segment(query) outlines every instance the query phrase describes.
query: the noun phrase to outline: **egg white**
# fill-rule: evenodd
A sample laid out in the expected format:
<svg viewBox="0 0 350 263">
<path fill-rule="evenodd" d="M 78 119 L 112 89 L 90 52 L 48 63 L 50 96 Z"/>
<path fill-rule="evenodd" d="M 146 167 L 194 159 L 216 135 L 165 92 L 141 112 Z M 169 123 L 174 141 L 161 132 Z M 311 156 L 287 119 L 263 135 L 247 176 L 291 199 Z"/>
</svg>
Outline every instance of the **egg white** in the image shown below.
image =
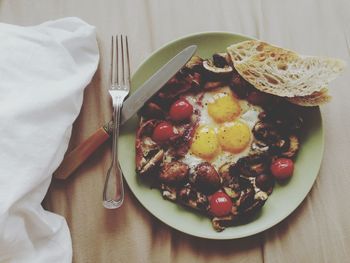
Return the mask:
<svg viewBox="0 0 350 263">
<path fill-rule="evenodd" d="M 193 94 L 189 94 L 185 97 L 188 102 L 192 105 L 195 111 L 199 112 L 199 126 L 205 126 L 212 127 L 217 134 L 219 129 L 223 123 L 218 123 L 209 115 L 208 110 L 208 104 L 214 101 L 216 97 L 221 96 L 217 93 L 225 93 L 233 95 L 233 93 L 229 87 L 224 87 L 207 92 L 194 95 Z M 199 164 L 205 161 L 209 162 L 218 170 L 223 164 L 235 162 L 240 158 L 248 155 L 253 141 L 253 135 L 251 135 L 250 141 L 247 147 L 241 152 L 236 154 L 229 152 L 221 150 L 219 154 L 215 158 L 211 160 L 205 160 L 195 155 L 189 150 L 185 156 L 180 160 L 189 166 L 191 171 Z M 257 122 L 259 113 L 263 111 L 261 107 L 251 104 L 245 100 L 237 99 L 239 104 L 241 108 L 241 114 L 233 121 L 240 121 L 248 126 L 251 130 Z M 201 104 L 199 102 L 201 98 Z"/>
</svg>

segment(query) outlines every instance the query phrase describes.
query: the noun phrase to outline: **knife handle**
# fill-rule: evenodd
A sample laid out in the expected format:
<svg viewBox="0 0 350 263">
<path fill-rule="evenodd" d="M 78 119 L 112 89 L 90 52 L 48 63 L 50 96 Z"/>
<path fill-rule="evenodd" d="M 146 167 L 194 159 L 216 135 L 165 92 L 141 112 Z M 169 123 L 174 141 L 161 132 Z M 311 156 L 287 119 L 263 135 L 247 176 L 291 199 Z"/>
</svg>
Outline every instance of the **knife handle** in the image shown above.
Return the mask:
<svg viewBox="0 0 350 263">
<path fill-rule="evenodd" d="M 65 179 L 69 177 L 89 156 L 101 145 L 107 140 L 110 136 L 102 126 L 88 138 L 77 147 L 65 156 L 61 164 L 58 168 L 53 174 L 55 178 L 60 179 Z"/>
</svg>

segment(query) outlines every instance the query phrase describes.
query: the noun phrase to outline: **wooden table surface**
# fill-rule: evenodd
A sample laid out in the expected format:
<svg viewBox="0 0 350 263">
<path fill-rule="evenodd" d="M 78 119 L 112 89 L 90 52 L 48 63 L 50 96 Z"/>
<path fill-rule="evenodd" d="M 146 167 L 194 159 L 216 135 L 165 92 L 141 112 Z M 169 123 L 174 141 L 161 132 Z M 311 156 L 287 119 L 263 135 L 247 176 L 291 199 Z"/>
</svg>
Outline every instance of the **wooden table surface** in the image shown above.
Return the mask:
<svg viewBox="0 0 350 263">
<path fill-rule="evenodd" d="M 66 182 L 53 181 L 44 203 L 45 208 L 66 217 L 72 236 L 74 262 L 267 262 L 350 262 L 350 181 L 349 170 L 350 126 L 349 122 L 350 102 L 350 75 L 347 69 L 342 76 L 331 84 L 333 101 L 321 109 L 325 128 L 325 152 L 319 175 L 310 193 L 301 205 L 285 220 L 271 229 L 251 237 L 229 241 L 211 241 L 188 236 L 170 228 L 156 219 L 142 207 L 127 187 L 125 204 L 119 210 L 107 211 L 101 206 L 101 192 L 110 157 L 109 145 L 105 144 Z M 106 89 L 110 35 L 114 33 L 128 33 L 131 46 L 131 68 L 135 69 L 149 54 L 167 42 L 188 34 L 203 31 L 225 31 L 241 33 L 289 48 L 305 54 L 333 56 L 349 61 L 350 49 L 350 0 L 344 0 L 295 0 L 291 1 L 269 0 L 229 0 L 223 1 L 197 0 L 157 0 L 106 0 L 102 1 L 82 0 L 0 0 L 0 22 L 24 25 L 33 25 L 49 20 L 69 16 L 77 16 L 96 27 L 101 55 L 100 65 L 92 82 L 85 91 L 84 102 L 80 115 L 74 124 L 69 150 L 84 140 L 96 129 L 112 117 Z"/>
</svg>

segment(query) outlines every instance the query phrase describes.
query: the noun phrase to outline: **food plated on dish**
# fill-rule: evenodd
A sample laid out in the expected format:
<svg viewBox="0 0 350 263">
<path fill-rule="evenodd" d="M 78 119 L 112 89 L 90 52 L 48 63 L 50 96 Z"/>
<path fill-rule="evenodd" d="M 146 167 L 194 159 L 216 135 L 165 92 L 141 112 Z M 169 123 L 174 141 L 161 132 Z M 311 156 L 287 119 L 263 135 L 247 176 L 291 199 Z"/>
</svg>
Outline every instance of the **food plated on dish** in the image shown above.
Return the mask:
<svg viewBox="0 0 350 263">
<path fill-rule="evenodd" d="M 301 144 L 300 135 L 303 130 L 303 118 L 299 111 L 302 106 L 317 106 L 330 100 L 327 89 L 328 83 L 340 73 L 344 66 L 343 61 L 326 58 L 301 56 L 293 52 L 254 39 L 228 46 L 227 52 L 215 53 L 210 60 L 195 56 L 140 110 L 140 120 L 136 136 L 136 169 L 138 176 L 160 190 L 164 198 L 197 211 L 211 219 L 214 229 L 219 232 L 230 226 L 248 223 L 260 211 L 273 191 L 275 183 L 288 179 L 293 175 L 294 162 Z"/>
<path fill-rule="evenodd" d="M 261 232 L 279 223 L 293 212 L 302 202 L 309 192 L 317 177 L 322 159 L 324 148 L 324 134 L 320 109 L 319 107 L 298 107 L 297 115 L 304 119 L 298 135 L 300 146 L 296 155 L 293 159 L 295 164 L 292 178 L 284 183 L 274 183 L 273 192 L 268 198 L 263 207 L 245 223 L 244 222 L 237 224 L 233 227 L 228 227 L 223 231 L 219 232 L 214 230 L 210 219 L 206 215 L 186 206 L 166 200 L 161 196 L 159 189 L 154 189 L 154 184 L 136 173 L 135 150 L 136 132 L 139 128 L 140 122 L 140 116 L 135 115 L 123 125 L 119 142 L 119 161 L 127 184 L 134 196 L 144 208 L 143 212 L 147 211 L 162 222 L 177 230 L 190 235 L 203 238 L 222 240 L 241 238 Z M 173 41 L 158 49 L 145 60 L 135 71 L 132 77 L 131 93 L 133 93 L 171 58 L 190 45 L 197 45 L 196 55 L 204 59 L 212 59 L 213 54 L 227 52 L 227 47 L 236 44 L 242 43 L 247 40 L 252 40 L 249 37 L 225 32 L 207 32 L 193 34 Z M 333 82 L 332 87 L 336 88 L 337 82 Z"/>
</svg>

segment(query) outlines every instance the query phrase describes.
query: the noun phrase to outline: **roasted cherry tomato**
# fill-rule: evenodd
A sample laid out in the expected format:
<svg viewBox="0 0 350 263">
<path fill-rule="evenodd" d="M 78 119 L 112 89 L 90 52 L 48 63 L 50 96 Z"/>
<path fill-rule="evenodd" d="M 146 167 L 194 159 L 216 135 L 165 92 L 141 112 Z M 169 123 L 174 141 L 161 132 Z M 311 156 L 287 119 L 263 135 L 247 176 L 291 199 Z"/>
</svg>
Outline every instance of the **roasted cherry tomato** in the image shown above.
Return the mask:
<svg viewBox="0 0 350 263">
<path fill-rule="evenodd" d="M 170 123 L 166 122 L 160 122 L 155 128 L 152 135 L 152 139 L 157 142 L 164 142 L 168 140 L 170 138 L 175 135 L 173 126 Z"/>
<path fill-rule="evenodd" d="M 179 121 L 188 119 L 189 118 L 190 118 L 193 112 L 193 106 L 185 99 L 180 99 L 176 101 L 171 105 L 169 113 L 171 119 L 175 121 Z"/>
<path fill-rule="evenodd" d="M 279 158 L 272 162 L 271 167 L 270 167 L 272 175 L 278 180 L 284 180 L 289 178 L 292 176 L 294 169 L 294 164 L 292 160 L 287 158 Z"/>
<path fill-rule="evenodd" d="M 215 216 L 219 217 L 227 215 L 231 212 L 233 203 L 232 202 L 229 196 L 223 192 L 218 191 L 211 196 L 210 203 L 210 212 Z"/>
</svg>

